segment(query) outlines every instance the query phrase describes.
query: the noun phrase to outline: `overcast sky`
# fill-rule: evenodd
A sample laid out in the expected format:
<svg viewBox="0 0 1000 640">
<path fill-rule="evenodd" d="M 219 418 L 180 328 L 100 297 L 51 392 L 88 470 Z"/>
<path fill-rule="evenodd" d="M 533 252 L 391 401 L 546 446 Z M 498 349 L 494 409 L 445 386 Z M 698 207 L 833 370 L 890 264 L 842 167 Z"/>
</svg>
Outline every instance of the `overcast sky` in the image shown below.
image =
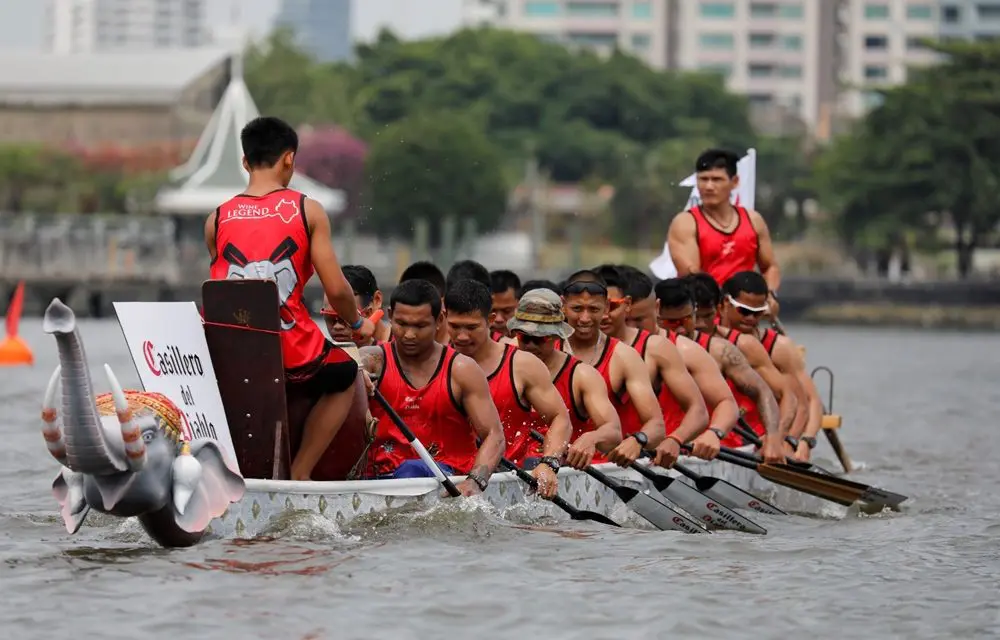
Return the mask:
<svg viewBox="0 0 1000 640">
<path fill-rule="evenodd" d="M 355 40 L 371 40 L 382 26 L 387 26 L 405 38 L 417 38 L 449 32 L 459 26 L 461 0 L 354 0 L 353 21 L 352 29 Z M 41 50 L 43 45 L 45 0 L 0 0 L 0 49 L 22 49 Z M 210 24 L 227 24 L 230 20 L 232 1 L 238 1 L 243 24 L 258 33 L 266 33 L 279 7 L 281 0 L 208 0 L 208 17 Z"/>
</svg>

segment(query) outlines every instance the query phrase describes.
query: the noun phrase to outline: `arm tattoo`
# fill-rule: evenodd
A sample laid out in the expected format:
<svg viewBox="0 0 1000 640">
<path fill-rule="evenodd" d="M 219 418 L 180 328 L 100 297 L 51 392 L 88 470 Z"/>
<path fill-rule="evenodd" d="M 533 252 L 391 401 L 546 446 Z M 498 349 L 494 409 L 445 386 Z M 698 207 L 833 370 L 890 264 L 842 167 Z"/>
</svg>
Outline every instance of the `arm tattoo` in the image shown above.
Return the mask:
<svg viewBox="0 0 1000 640">
<path fill-rule="evenodd" d="M 723 372 L 738 391 L 752 400 L 756 404 L 767 433 L 780 433 L 779 410 L 777 403 L 763 379 L 749 364 L 745 357 L 739 349 L 730 343 L 725 343 L 722 356 Z"/>
</svg>

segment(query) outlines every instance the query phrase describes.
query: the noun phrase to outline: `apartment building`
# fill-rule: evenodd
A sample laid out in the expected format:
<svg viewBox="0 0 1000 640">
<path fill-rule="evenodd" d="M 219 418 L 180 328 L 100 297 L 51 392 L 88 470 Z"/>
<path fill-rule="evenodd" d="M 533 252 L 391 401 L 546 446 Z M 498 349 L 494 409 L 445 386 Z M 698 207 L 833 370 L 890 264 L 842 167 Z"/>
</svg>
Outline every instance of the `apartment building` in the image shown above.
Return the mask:
<svg viewBox="0 0 1000 640">
<path fill-rule="evenodd" d="M 46 8 L 46 34 L 47 48 L 50 52 L 62 54 L 106 52 L 111 51 L 186 48 L 202 46 L 208 42 L 208 32 L 206 21 L 206 0 L 48 0 Z"/>
<path fill-rule="evenodd" d="M 981 0 L 942 0 L 940 4 L 939 34 L 942 39 L 947 40 L 957 39 L 985 41 L 1000 38 L 1000 2 Z"/>
<path fill-rule="evenodd" d="M 350 58 L 353 50 L 351 35 L 351 0 L 282 0 L 276 20 L 277 25 L 289 27 L 294 31 L 301 47 L 322 61 L 342 61 Z"/>
</svg>

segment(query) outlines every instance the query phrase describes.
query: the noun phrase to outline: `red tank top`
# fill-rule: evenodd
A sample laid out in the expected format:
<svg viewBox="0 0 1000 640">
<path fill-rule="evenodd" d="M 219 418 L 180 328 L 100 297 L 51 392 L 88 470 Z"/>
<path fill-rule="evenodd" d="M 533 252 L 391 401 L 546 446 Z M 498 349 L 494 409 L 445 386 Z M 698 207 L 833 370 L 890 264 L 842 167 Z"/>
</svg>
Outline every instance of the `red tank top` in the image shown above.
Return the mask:
<svg viewBox="0 0 1000 640">
<path fill-rule="evenodd" d="M 505 345 L 502 359 L 498 368 L 487 377 L 493 401 L 498 411 L 504 431 L 507 446 L 505 456 L 519 466 L 531 448 L 532 441 L 530 434 L 531 429 L 536 429 L 544 434 L 548 426 L 540 419 L 523 400 L 518 393 L 514 376 L 514 359 L 517 349 L 512 345 Z"/>
<path fill-rule="evenodd" d="M 285 370 L 290 372 L 323 361 L 332 348 L 319 327 L 313 320 L 303 300 L 303 288 L 313 274 L 309 240 L 310 236 L 305 213 L 305 195 L 288 189 L 283 189 L 261 196 L 238 195 L 217 208 L 215 235 L 216 259 L 211 263 L 210 278 L 214 280 L 237 279 L 271 279 L 276 281 L 279 294 L 282 351 Z M 345 359 L 349 356 L 338 349 Z"/>
<path fill-rule="evenodd" d="M 661 381 L 657 396 L 662 410 L 666 429 L 666 434 L 670 434 L 678 428 L 686 414 L 665 384 Z M 668 336 L 672 344 L 676 344 L 677 334 L 669 331 Z"/>
<path fill-rule="evenodd" d="M 761 342 L 769 356 L 772 356 L 772 353 L 778 338 L 780 334 L 774 329 L 769 328 L 764 330 L 763 334 L 761 338 Z"/>
<path fill-rule="evenodd" d="M 738 390 L 734 384 L 727 379 L 729 386 L 732 391 L 740 411 L 740 414 L 758 436 L 763 436 L 765 432 L 756 403 L 750 398 Z M 732 447 L 746 444 L 740 436 L 733 431 L 727 436 L 726 440 L 730 440 L 731 444 L 723 441 L 723 445 Z M 741 334 L 737 331 L 730 329 L 729 333 L 726 337 L 727 341 L 736 346 Z"/>
<path fill-rule="evenodd" d="M 696 231 L 700 257 L 700 269 L 713 277 L 720 286 L 738 272 L 756 270 L 759 240 L 747 210 L 742 207 L 736 207 L 738 221 L 734 230 L 728 233 L 719 230 L 710 223 L 700 208 L 696 206 L 690 209 L 696 223 Z"/>
<path fill-rule="evenodd" d="M 602 354 L 595 367 L 605 381 L 611 402 L 619 416 L 623 438 L 640 430 L 643 423 L 630 399 L 626 389 L 617 390 L 612 388 L 610 367 L 613 355 L 620 341 L 618 339 L 609 337 Z M 606 461 L 602 455 L 598 454 L 594 459 L 594 464 Z"/>
<path fill-rule="evenodd" d="M 694 337 L 694 341 L 705 350 L 710 352 L 710 343 L 712 336 L 706 333 L 696 331 Z M 723 446 L 732 447 L 736 447 L 743 446 L 744 442 L 735 432 L 730 432 L 721 442 Z M 731 381 L 726 377 L 726 381 L 732 392 L 739 408 L 741 416 L 745 414 L 745 402 L 741 403 L 740 397 L 747 398 L 740 394 Z M 714 411 L 710 409 L 710 421 Z M 754 405 L 752 410 L 756 411 L 756 406 Z M 751 425 L 749 418 L 744 416 Z"/>
<path fill-rule="evenodd" d="M 501 332 L 497 331 L 491 331 L 491 340 L 498 342 L 504 338 L 505 336 Z"/>
<path fill-rule="evenodd" d="M 570 354 L 566 354 L 566 359 L 553 379 L 552 382 L 568 410 L 572 429 L 571 442 L 576 440 L 582 434 L 594 430 L 594 425 L 581 408 L 576 403 L 573 392 L 573 379 L 578 366 L 584 363 Z M 542 453 L 542 444 L 534 440 L 527 456 L 541 457 Z M 543 429 L 547 427 L 537 413 L 533 411 L 533 416 Z"/>
<path fill-rule="evenodd" d="M 442 346 L 442 354 L 435 372 L 424 386 L 418 389 L 412 386 L 402 371 L 394 345 L 390 344 L 382 347 L 384 358 L 383 372 L 377 382 L 378 390 L 437 461 L 453 468 L 458 475 L 468 473 L 477 453 L 476 434 L 464 411 L 455 398 L 451 388 L 452 369 L 457 352 L 447 346 Z M 370 409 L 373 416 L 379 420 L 373 444 L 375 471 L 378 476 L 391 474 L 403 461 L 419 458 L 381 406 L 374 402 Z"/>
</svg>

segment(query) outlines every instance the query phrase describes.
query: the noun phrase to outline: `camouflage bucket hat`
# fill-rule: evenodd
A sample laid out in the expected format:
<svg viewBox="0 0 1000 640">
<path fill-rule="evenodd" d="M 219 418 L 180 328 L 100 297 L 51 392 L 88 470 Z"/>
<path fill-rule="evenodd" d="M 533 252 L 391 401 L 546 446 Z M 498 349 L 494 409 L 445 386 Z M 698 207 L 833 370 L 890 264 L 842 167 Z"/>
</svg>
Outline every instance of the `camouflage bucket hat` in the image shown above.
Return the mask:
<svg viewBox="0 0 1000 640">
<path fill-rule="evenodd" d="M 511 332 L 520 332 L 537 337 L 552 336 L 566 339 L 575 331 L 565 321 L 565 317 L 562 310 L 562 300 L 558 294 L 548 289 L 534 289 L 527 292 L 520 298 L 517 309 L 513 317 L 508 321 L 507 326 Z"/>
</svg>

